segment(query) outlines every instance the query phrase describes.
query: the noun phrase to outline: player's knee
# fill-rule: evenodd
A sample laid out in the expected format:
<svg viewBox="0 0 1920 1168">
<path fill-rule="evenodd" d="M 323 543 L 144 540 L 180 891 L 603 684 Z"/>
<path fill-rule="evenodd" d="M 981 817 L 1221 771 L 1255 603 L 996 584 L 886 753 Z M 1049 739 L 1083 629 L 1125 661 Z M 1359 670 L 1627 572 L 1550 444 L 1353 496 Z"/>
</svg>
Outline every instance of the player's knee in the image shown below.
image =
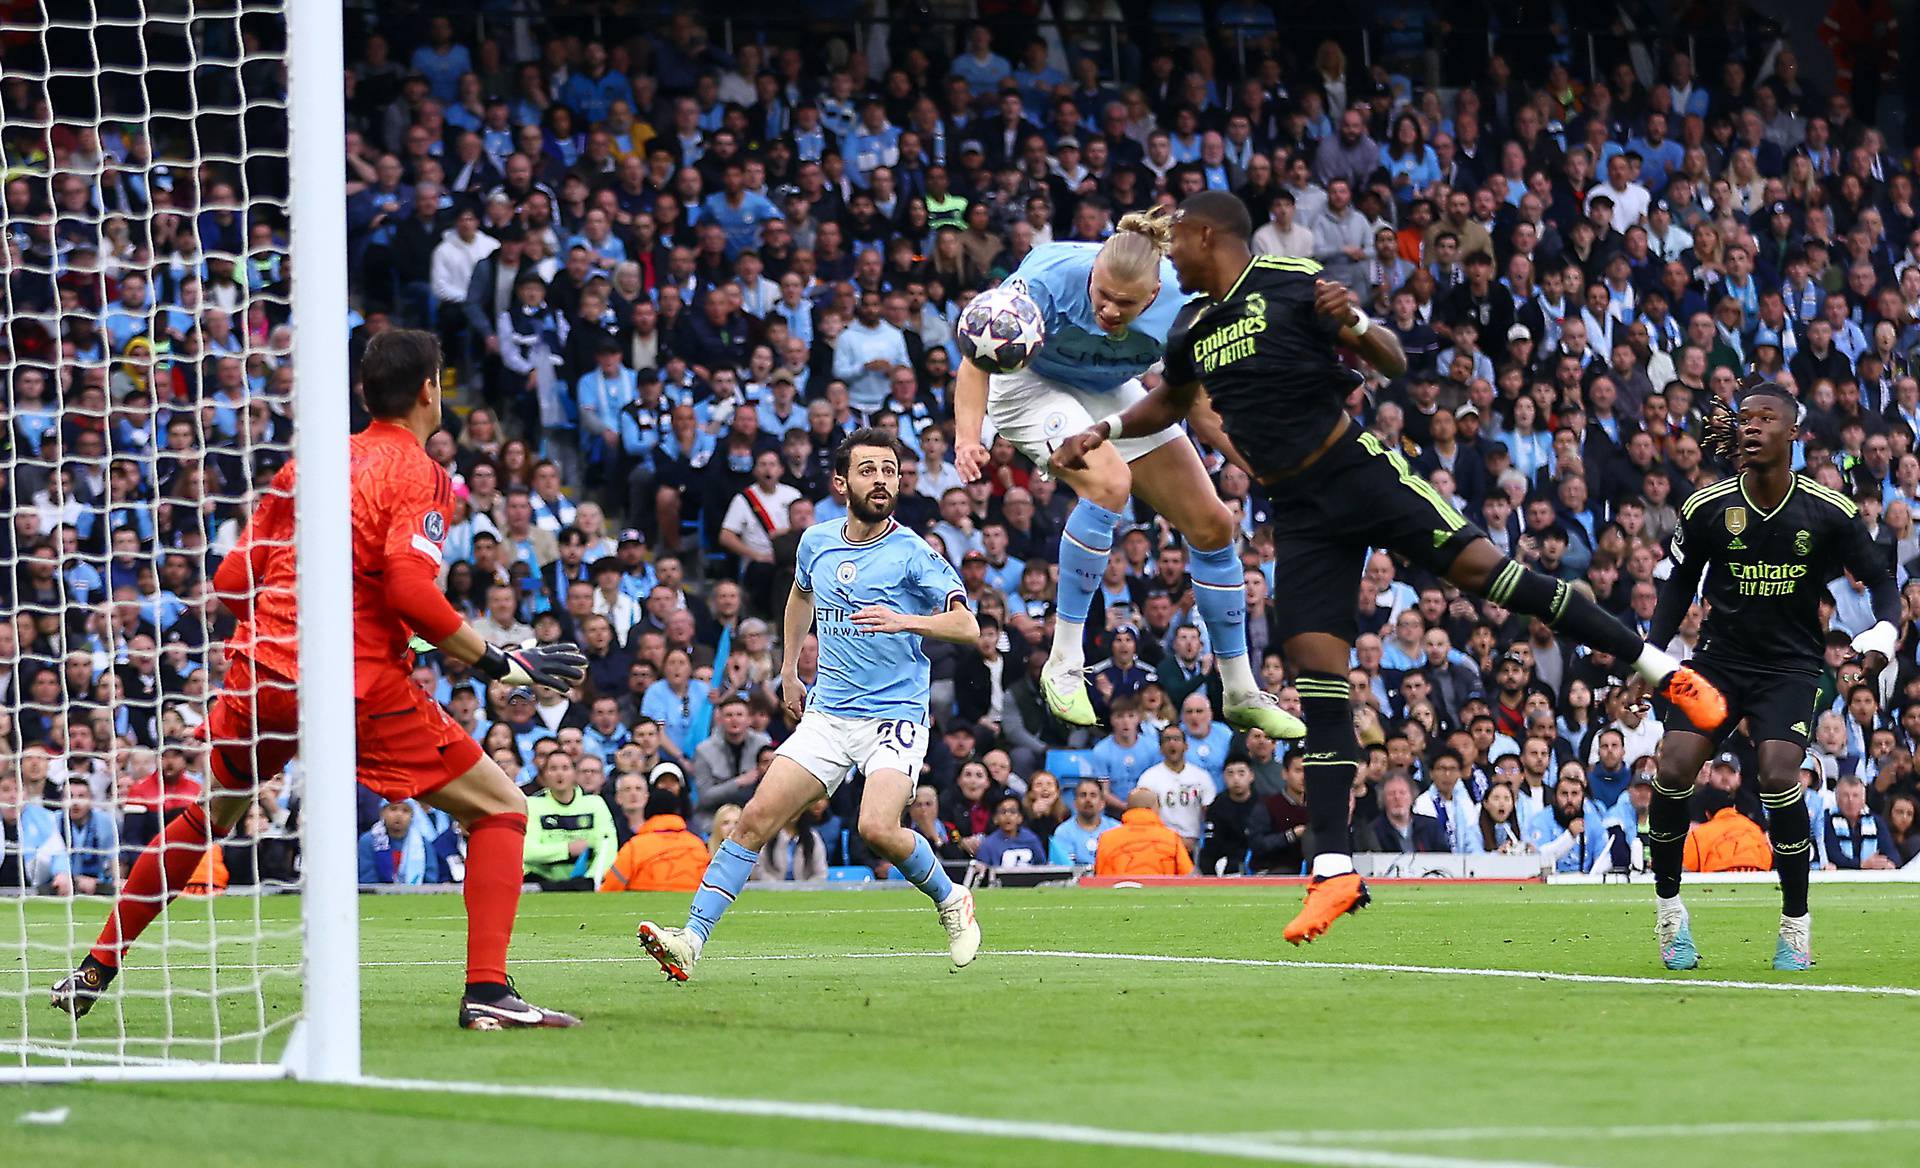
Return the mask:
<svg viewBox="0 0 1920 1168">
<path fill-rule="evenodd" d="M 1195 550 L 1208 551 L 1225 547 L 1232 541 L 1234 533 L 1231 516 L 1227 509 L 1216 501 L 1209 500 L 1214 504 L 1204 508 L 1181 529 Z"/>
<path fill-rule="evenodd" d="M 778 826 L 772 819 L 766 807 L 757 801 L 750 800 L 733 829 L 730 837 L 737 845 L 750 851 L 759 851 L 773 835 Z"/>
<path fill-rule="evenodd" d="M 1132 489 L 1131 474 L 1126 463 L 1117 457 L 1091 461 L 1085 470 L 1077 474 L 1070 484 L 1081 497 L 1108 510 L 1118 512 L 1125 506 Z"/>
<path fill-rule="evenodd" d="M 857 828 L 860 836 L 869 846 L 877 848 L 883 847 L 901 831 L 902 827 L 898 816 L 889 816 L 883 810 L 863 806 L 859 814 Z"/>
</svg>

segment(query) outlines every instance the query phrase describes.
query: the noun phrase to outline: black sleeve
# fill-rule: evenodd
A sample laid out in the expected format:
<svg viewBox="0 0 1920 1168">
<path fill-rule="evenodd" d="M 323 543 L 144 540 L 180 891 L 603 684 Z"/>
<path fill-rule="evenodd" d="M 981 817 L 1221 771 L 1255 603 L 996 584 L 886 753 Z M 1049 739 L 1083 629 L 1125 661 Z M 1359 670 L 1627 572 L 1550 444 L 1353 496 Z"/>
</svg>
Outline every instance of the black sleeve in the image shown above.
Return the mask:
<svg viewBox="0 0 1920 1168">
<path fill-rule="evenodd" d="M 1901 622 L 1901 604 L 1894 564 L 1893 547 L 1873 541 L 1861 519 L 1855 517 L 1843 521 L 1844 526 L 1840 545 L 1842 566 L 1869 590 L 1876 619 L 1898 627 Z"/>
<path fill-rule="evenodd" d="M 1180 310 L 1170 331 L 1164 349 L 1162 378 L 1170 386 L 1182 386 L 1198 381 L 1198 374 L 1193 361 L 1189 327 L 1209 302 L 1200 298 L 1189 302 Z"/>
<path fill-rule="evenodd" d="M 1670 539 L 1669 556 L 1673 564 L 1672 572 L 1662 588 L 1649 631 L 1648 643 L 1662 651 L 1677 632 L 1695 597 L 1707 563 L 1703 549 L 1688 549 L 1690 519 L 1683 512 Z"/>
</svg>

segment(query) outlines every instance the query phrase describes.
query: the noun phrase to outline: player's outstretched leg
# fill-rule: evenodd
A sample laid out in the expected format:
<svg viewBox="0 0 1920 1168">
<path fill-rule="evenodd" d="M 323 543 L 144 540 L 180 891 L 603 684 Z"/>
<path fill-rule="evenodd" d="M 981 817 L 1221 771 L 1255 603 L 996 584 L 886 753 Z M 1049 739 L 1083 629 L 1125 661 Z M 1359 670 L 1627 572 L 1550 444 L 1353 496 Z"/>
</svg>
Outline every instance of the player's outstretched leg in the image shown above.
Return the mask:
<svg viewBox="0 0 1920 1168">
<path fill-rule="evenodd" d="M 1235 532 L 1230 512 L 1221 501 L 1191 442 L 1181 440 L 1162 443 L 1130 464 L 1136 493 L 1185 537 L 1192 552 L 1188 571 L 1194 584 L 1195 604 L 1206 626 L 1223 685 L 1223 712 L 1230 725 L 1241 730 L 1258 728 L 1274 739 L 1298 740 L 1307 733 L 1304 723 L 1279 707 L 1277 697 L 1261 689 L 1250 664 L 1247 645 L 1245 576 L 1235 545 Z"/>
<path fill-rule="evenodd" d="M 1769 836 L 1782 895 L 1782 918 L 1772 968 L 1784 971 L 1803 971 L 1812 967 L 1809 891 L 1811 860 L 1811 817 L 1797 772 L 1805 747 L 1793 741 L 1769 740 L 1760 744 L 1757 761 L 1760 774 L 1761 801 L 1766 810 Z"/>
<path fill-rule="evenodd" d="M 1206 625 L 1223 682 L 1224 716 L 1234 728 L 1242 730 L 1257 728 L 1276 740 L 1297 740 L 1307 734 L 1305 723 L 1279 707 L 1277 697 L 1261 689 L 1250 666 L 1245 620 L 1247 606 L 1244 573 L 1235 547 L 1230 543 L 1208 550 L 1194 548 L 1190 570 L 1195 590 L 1195 602 Z"/>
<path fill-rule="evenodd" d="M 925 837 L 901 824 L 902 813 L 913 789 L 911 780 L 901 771 L 881 769 L 868 776 L 859 813 L 858 829 L 864 841 L 880 856 L 899 868 L 903 877 L 931 899 L 949 939 L 950 956 L 955 969 L 970 965 L 979 951 L 981 935 L 971 891 L 951 882 Z"/>
<path fill-rule="evenodd" d="M 215 788 L 209 805 L 194 804 L 176 816 L 137 858 L 94 945 L 80 965 L 52 988 L 50 1005 L 77 1018 L 84 1017 L 116 978 L 125 953 L 180 894 L 211 846 L 243 817 L 256 789 L 255 769 L 276 774 L 293 752 L 293 727 L 297 725 L 293 683 L 265 675 L 256 684 L 252 667 L 239 657 L 230 666 L 226 685 L 204 724 L 211 743 L 207 766 Z"/>
<path fill-rule="evenodd" d="M 1606 653 L 1652 685 L 1657 692 L 1683 711 L 1693 726 L 1704 729 L 1718 728 L 1727 718 L 1726 698 L 1706 679 L 1662 649 L 1645 643 L 1631 629 L 1604 611 L 1584 590 L 1526 567 L 1500 553 L 1490 540 L 1477 538 L 1461 552 L 1446 575 L 1453 583 L 1523 615 L 1536 617 L 1587 647 Z"/>
<path fill-rule="evenodd" d="M 1084 634 L 1092 597 L 1106 568 L 1120 514 L 1083 494 L 1067 518 L 1059 549 L 1059 576 L 1056 599 L 1056 627 L 1051 653 L 1041 676 L 1043 694 L 1051 711 L 1069 725 L 1092 726 L 1097 720 L 1084 680 Z"/>
<path fill-rule="evenodd" d="M 1359 760 L 1359 746 L 1353 730 L 1349 683 L 1343 672 L 1303 670 L 1297 680 L 1306 726 L 1304 765 L 1309 822 L 1317 846 L 1303 909 L 1282 931 L 1286 940 L 1296 945 L 1311 941 L 1326 932 L 1341 915 L 1363 909 L 1370 901 L 1369 890 L 1354 869 L 1351 854 L 1351 821 L 1352 787 Z M 1335 640 L 1315 634 L 1315 639 Z"/>
<path fill-rule="evenodd" d="M 1660 752 L 1661 764 L 1653 786 L 1653 799 L 1649 809 L 1649 846 L 1656 893 L 1656 935 L 1661 963 L 1669 970 L 1686 970 L 1699 966 L 1699 953 L 1691 933 L 1689 916 L 1681 898 L 1685 843 L 1690 825 L 1689 803 L 1699 770 L 1714 746 L 1710 738 L 1684 731 L 1670 731 L 1664 738 Z"/>
<path fill-rule="evenodd" d="M 580 1025 L 574 1016 L 533 1004 L 522 997 L 507 974 L 506 967 L 524 872 L 524 852 L 527 821 L 525 798 L 493 760 L 482 757 L 456 779 L 420 797 L 425 803 L 450 813 L 468 832 L 468 850 L 463 895 L 468 921 L 466 980 L 457 1015 L 461 1028 L 486 1031 L 519 1028 L 566 1028 Z"/>
<path fill-rule="evenodd" d="M 823 794 L 824 783 L 792 759 L 781 755 L 774 761 L 745 808 L 729 839 L 716 851 L 693 897 L 685 927 L 667 927 L 643 919 L 635 930 L 638 940 L 671 981 L 687 982 L 714 927 L 745 886 L 758 861 L 760 848 L 807 805 Z"/>
</svg>

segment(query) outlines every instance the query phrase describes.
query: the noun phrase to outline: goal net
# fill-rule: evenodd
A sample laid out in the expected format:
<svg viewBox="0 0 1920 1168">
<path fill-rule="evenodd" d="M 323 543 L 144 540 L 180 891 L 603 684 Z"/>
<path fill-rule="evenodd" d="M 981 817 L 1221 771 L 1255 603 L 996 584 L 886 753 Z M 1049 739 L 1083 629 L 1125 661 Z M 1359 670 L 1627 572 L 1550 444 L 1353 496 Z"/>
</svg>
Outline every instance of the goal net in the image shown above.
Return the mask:
<svg viewBox="0 0 1920 1168">
<path fill-rule="evenodd" d="M 79 1021 L 51 1007 L 50 988 L 87 956 L 139 851 L 210 789 L 208 714 L 221 685 L 233 620 L 214 592 L 213 575 L 281 464 L 300 454 L 300 563 L 339 564 L 334 608 L 347 610 L 346 556 L 308 558 L 309 538 L 344 540 L 345 518 L 325 509 L 329 468 L 345 469 L 344 275 L 295 292 L 294 240 L 323 273 L 332 223 L 309 224 L 290 180 L 306 128 L 289 101 L 290 72 L 339 116 L 338 6 L 278 0 L 13 0 L 0 3 L 0 154 L 4 154 L 4 320 L 0 330 L 0 505 L 8 515 L 0 550 L 0 918 L 0 1079 L 275 1075 L 306 1068 L 311 1046 L 314 910 L 330 911 L 353 969 L 351 886 L 342 915 L 339 873 L 352 863 L 351 778 L 296 762 L 261 781 L 237 830 L 196 841 L 199 862 L 181 897 L 126 954 L 113 988 Z M 302 652 L 303 724 L 342 690 L 338 661 L 311 672 Z M 321 1046 L 357 1060 L 357 1019 L 328 1016 Z M 340 134 L 336 129 L 316 181 L 340 217 Z M 289 62 L 289 18 L 318 45 L 318 61 Z M 300 317 L 299 369 L 314 389 L 295 392 L 295 320 Z M 298 314 L 312 294 L 332 295 L 332 310 Z M 257 757 L 263 742 L 221 742 L 222 749 Z M 331 1001 L 357 1002 L 351 971 Z M 330 894 L 281 895 L 325 879 Z M 351 615 L 320 614 L 336 638 Z M 351 760 L 350 673 L 343 722 Z"/>
</svg>

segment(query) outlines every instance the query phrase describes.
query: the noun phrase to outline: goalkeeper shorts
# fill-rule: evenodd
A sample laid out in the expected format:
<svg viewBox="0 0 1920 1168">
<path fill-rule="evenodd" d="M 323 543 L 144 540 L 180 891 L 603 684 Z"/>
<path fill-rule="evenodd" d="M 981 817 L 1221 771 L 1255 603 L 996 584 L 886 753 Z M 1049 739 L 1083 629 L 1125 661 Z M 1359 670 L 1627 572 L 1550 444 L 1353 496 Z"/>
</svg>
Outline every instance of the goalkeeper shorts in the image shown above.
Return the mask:
<svg viewBox="0 0 1920 1168">
<path fill-rule="evenodd" d="M 401 691 L 403 705 L 374 714 L 360 713 L 356 720 L 358 782 L 389 801 L 425 796 L 470 770 L 482 758 L 481 746 L 456 723 L 438 703 L 409 683 Z M 212 749 L 209 768 L 216 783 L 227 790 L 246 790 L 281 771 L 298 751 L 298 712 L 296 683 L 238 653 L 230 656 L 225 683 L 203 728 Z"/>
</svg>

